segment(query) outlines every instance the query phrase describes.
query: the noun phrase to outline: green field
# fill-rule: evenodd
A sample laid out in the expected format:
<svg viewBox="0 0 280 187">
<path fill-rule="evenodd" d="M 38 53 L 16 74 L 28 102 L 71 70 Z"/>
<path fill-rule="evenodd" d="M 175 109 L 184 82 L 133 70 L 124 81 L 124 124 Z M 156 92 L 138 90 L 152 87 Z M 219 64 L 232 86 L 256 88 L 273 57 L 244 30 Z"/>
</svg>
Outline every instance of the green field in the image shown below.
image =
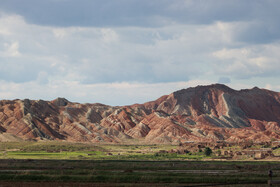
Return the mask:
<svg viewBox="0 0 280 187">
<path fill-rule="evenodd" d="M 254 186 L 259 185 L 266 184 L 268 179 L 267 173 L 271 168 L 274 173 L 274 178 L 280 178 L 280 162 L 258 161 L 206 161 L 212 159 L 216 156 L 205 156 L 203 152 L 183 154 L 169 153 L 161 153 L 161 150 L 170 150 L 178 147 L 171 145 L 106 145 L 54 142 L 19 142 L 15 143 L 0 143 L 0 183 L 19 185 L 18 182 L 34 182 L 36 187 L 36 182 L 44 182 L 42 183 L 55 182 L 63 184 L 69 183 L 90 185 L 94 184 L 103 185 L 137 186 L 148 186 L 159 185 L 168 186 L 208 184 L 237 184 L 249 186 L 250 184 Z"/>
<path fill-rule="evenodd" d="M 178 146 L 168 145 L 108 145 L 104 144 L 98 145 L 75 143 L 48 142 L 33 142 L 29 143 L 25 142 L 20 142 L 13 143 L 1 143 L 0 152 L 0 159 L 76 159 L 107 160 L 182 160 L 189 159 L 200 160 L 207 157 L 202 153 L 192 154 L 161 153 L 158 152 L 161 150 L 170 150 L 175 148 Z"/>
</svg>

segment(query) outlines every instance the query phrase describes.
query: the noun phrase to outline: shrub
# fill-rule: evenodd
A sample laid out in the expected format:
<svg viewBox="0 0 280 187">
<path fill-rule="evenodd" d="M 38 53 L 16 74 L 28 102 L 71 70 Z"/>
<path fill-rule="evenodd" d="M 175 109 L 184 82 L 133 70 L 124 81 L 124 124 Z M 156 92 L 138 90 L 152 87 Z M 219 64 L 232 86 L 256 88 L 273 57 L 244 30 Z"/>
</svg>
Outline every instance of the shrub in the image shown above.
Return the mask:
<svg viewBox="0 0 280 187">
<path fill-rule="evenodd" d="M 212 153 L 212 149 L 208 147 L 207 146 L 204 150 L 204 154 L 207 156 L 210 156 Z"/>
</svg>

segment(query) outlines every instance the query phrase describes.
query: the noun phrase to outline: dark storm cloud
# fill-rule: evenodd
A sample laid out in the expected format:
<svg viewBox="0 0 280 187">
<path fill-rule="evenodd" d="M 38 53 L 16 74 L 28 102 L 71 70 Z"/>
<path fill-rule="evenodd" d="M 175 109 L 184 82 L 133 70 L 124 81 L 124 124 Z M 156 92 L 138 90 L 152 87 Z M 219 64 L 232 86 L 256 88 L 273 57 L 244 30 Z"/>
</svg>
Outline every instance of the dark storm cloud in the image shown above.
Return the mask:
<svg viewBox="0 0 280 187">
<path fill-rule="evenodd" d="M 11 14 L 18 14 L 24 17 L 26 21 L 33 24 L 54 26 L 61 27 L 77 26 L 86 27 L 121 27 L 125 26 L 148 27 L 159 27 L 176 23 L 183 24 L 210 24 L 218 21 L 227 22 L 246 22 L 248 25 L 238 29 L 234 35 L 234 40 L 250 43 L 269 43 L 280 38 L 280 22 L 278 18 L 280 17 L 280 1 L 274 0 L 236 0 L 232 1 L 224 0 L 177 0 L 175 1 L 165 0 L 81 0 L 24 0 L 0 0 L 0 10 L 5 13 Z"/>
<path fill-rule="evenodd" d="M 2 11 L 10 13 L 20 14 L 28 21 L 35 24 L 58 26 L 95 26 L 99 27 L 110 26 L 140 26 L 149 27 L 160 26 L 165 24 L 169 24 L 173 22 L 199 24 L 206 24 L 218 21 L 245 21 L 257 19 L 276 21 L 280 14 L 279 7 L 280 1 L 249 0 L 247 1 L 237 0 L 233 1 L 217 0 L 198 0 L 192 1 L 178 0 L 174 1 L 164 0 L 107 0 L 46 0 L 41 1 L 37 0 L 0 0 L 0 6 Z"/>
<path fill-rule="evenodd" d="M 264 44 L 268 43 L 272 43 L 276 40 L 280 40 L 280 21 L 275 19 L 276 20 L 260 21 L 246 24 L 246 26 L 233 34 L 235 40 L 253 44 L 263 43 Z"/>
<path fill-rule="evenodd" d="M 28 22 L 36 24 L 58 26 L 98 26 L 96 27 L 111 26 L 142 25 L 151 25 L 151 16 L 158 15 L 160 14 L 157 3 L 153 3 L 141 1 L 127 0 L 110 1 L 106 0 L 101 1 L 93 0 L 83 0 L 79 1 L 75 0 L 47 0 L 43 1 L 33 0 L 27 0 L 23 1 L 19 0 L 5 0 L 0 2 L 1 9 L 6 12 L 18 14 L 22 15 Z"/>
</svg>

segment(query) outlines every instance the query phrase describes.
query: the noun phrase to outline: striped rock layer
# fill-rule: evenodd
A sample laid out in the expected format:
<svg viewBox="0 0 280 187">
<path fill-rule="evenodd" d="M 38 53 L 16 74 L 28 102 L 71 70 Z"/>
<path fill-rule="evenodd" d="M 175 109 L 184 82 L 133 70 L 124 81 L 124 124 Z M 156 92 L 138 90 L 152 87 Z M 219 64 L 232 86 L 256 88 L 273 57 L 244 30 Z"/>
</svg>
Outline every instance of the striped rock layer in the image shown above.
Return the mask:
<svg viewBox="0 0 280 187">
<path fill-rule="evenodd" d="M 142 104 L 136 104 L 128 106 L 120 106 L 114 107 L 97 103 L 93 104 L 83 104 L 70 102 L 63 98 L 58 98 L 52 101 L 34 100 L 4 100 L 0 101 L 0 141 L 43 140 L 52 140 L 78 142 L 109 143 L 178 143 L 188 141 L 199 141 L 199 142 L 223 140 L 232 142 L 255 141 L 262 142 L 280 139 L 280 93 L 258 88 L 248 89 L 238 91 L 221 84 L 213 84 L 215 85 L 201 86 L 181 90 L 168 95 L 163 96 L 156 100 Z"/>
</svg>

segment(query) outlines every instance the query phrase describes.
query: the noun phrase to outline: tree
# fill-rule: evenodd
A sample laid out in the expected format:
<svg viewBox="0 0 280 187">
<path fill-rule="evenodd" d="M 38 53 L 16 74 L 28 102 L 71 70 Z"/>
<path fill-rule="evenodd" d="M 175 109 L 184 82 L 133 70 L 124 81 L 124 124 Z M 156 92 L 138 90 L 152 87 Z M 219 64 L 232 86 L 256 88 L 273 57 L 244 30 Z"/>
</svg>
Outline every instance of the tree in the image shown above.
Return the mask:
<svg viewBox="0 0 280 187">
<path fill-rule="evenodd" d="M 208 147 L 207 146 L 204 150 L 204 154 L 207 156 L 210 156 L 212 153 L 212 149 Z"/>
</svg>

